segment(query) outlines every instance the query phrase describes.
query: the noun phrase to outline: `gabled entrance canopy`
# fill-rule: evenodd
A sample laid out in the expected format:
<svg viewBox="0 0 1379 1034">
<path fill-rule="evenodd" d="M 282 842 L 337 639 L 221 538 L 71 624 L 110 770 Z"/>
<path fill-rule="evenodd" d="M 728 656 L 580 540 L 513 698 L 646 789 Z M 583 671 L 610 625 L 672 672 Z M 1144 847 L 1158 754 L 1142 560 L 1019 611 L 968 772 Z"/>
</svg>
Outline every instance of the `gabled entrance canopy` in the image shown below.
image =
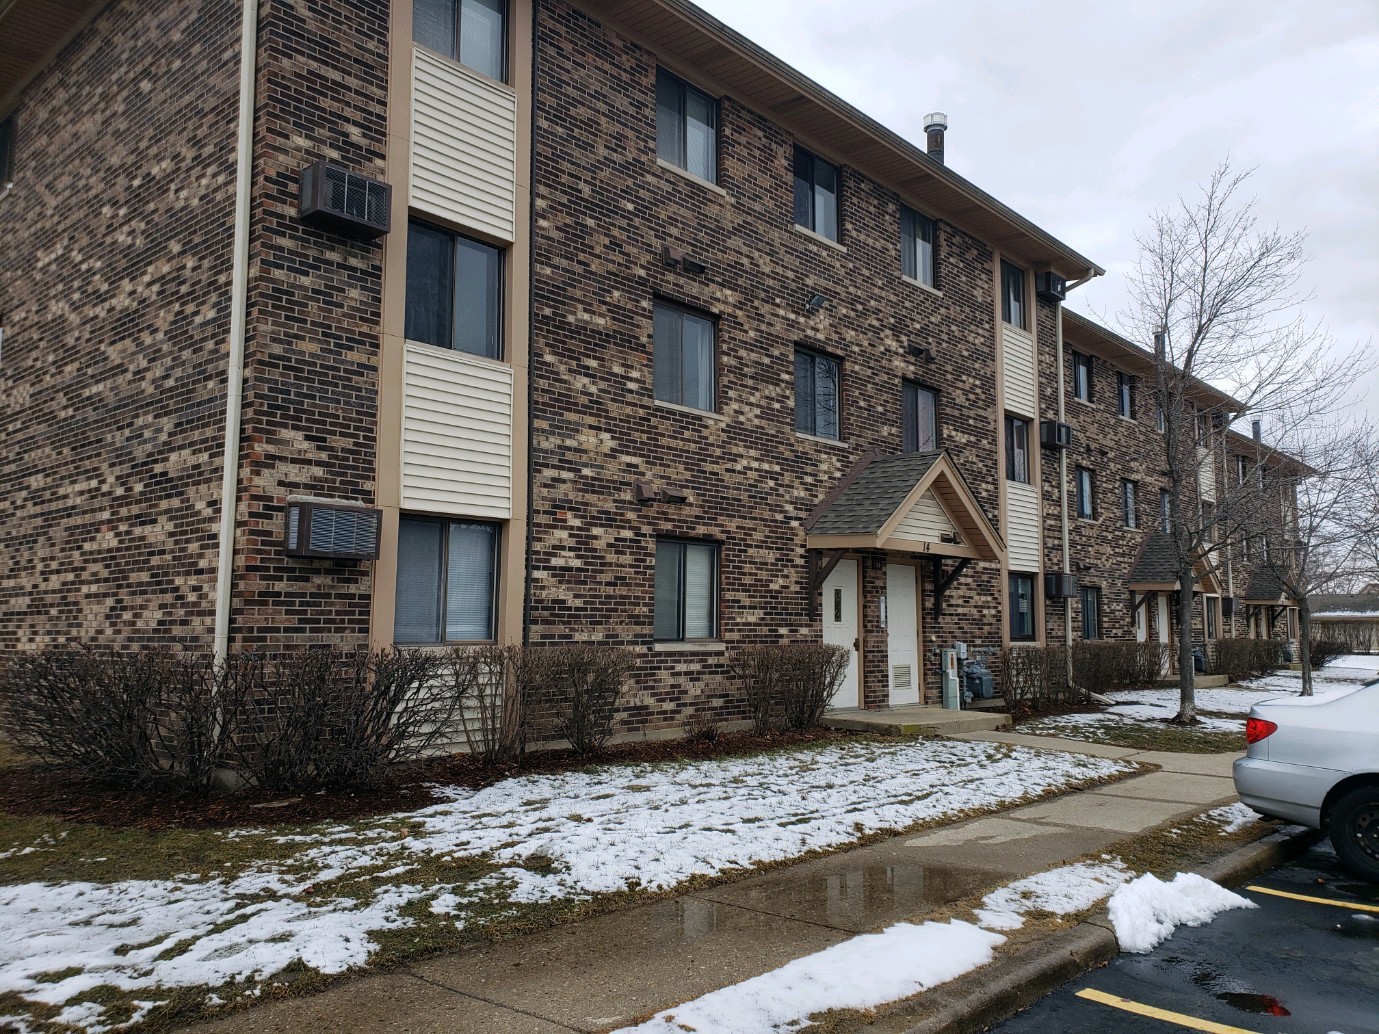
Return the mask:
<svg viewBox="0 0 1379 1034">
<path fill-rule="evenodd" d="M 934 451 L 873 458 L 852 474 L 837 496 L 821 508 L 808 528 L 807 548 L 814 550 L 875 549 L 934 556 L 999 561 L 1005 554 L 1005 546 L 946 451 Z"/>
<path fill-rule="evenodd" d="M 1179 589 L 1173 541 L 1169 534 L 1161 531 L 1154 531 L 1146 538 L 1131 568 L 1128 584 L 1130 589 L 1138 593 L 1159 592 L 1171 592 Z M 1222 586 L 1211 566 L 1199 558 L 1195 564 L 1196 582 L 1193 587 L 1194 591 L 1212 595 L 1221 595 Z"/>
</svg>

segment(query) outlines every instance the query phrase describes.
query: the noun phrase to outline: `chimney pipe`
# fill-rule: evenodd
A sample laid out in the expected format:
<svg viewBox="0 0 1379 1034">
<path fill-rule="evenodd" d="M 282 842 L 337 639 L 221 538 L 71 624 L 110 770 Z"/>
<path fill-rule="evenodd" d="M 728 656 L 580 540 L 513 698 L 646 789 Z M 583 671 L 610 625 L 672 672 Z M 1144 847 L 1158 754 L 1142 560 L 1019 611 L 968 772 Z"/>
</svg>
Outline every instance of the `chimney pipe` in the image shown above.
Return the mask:
<svg viewBox="0 0 1379 1034">
<path fill-rule="evenodd" d="M 945 162 L 944 153 L 944 136 L 948 124 L 946 114 L 939 112 L 927 114 L 925 128 L 927 137 L 926 144 L 927 155 L 942 164 Z"/>
</svg>

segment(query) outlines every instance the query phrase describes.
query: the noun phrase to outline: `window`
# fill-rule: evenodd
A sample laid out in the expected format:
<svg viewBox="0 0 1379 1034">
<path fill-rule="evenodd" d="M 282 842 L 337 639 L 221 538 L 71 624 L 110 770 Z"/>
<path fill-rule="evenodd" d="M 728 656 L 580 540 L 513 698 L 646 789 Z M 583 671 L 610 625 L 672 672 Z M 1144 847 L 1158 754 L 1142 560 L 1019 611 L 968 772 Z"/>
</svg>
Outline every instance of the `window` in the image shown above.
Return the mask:
<svg viewBox="0 0 1379 1034">
<path fill-rule="evenodd" d="M 506 79 L 506 35 L 507 7 L 506 0 L 414 0 L 413 21 L 413 41 L 490 77 L 502 81 Z"/>
<path fill-rule="evenodd" d="M 1205 596 L 1205 613 L 1206 639 L 1214 640 L 1219 638 L 1220 611 L 1220 598 L 1216 596 Z"/>
<path fill-rule="evenodd" d="M 1096 640 L 1101 638 L 1100 613 L 1100 591 L 1098 587 L 1084 586 L 1080 588 L 1082 632 L 1082 640 Z"/>
<path fill-rule="evenodd" d="M 654 307 L 654 396 L 657 400 L 713 412 L 715 403 L 715 329 L 713 321 L 658 301 Z"/>
<path fill-rule="evenodd" d="M 1122 480 L 1122 489 L 1124 524 L 1126 528 L 1137 528 L 1136 498 L 1137 486 L 1135 482 L 1128 480 Z"/>
<path fill-rule="evenodd" d="M 657 154 L 659 158 L 711 183 L 717 183 L 717 142 L 718 104 L 716 100 L 663 69 L 658 68 L 656 89 L 657 111 Z"/>
<path fill-rule="evenodd" d="M 1117 371 L 1117 411 L 1119 416 L 1132 420 L 1135 416 L 1133 385 L 1133 378 L 1128 374 Z"/>
<path fill-rule="evenodd" d="M 900 211 L 901 249 L 901 266 L 903 275 L 931 287 L 936 287 L 935 260 L 935 221 L 902 205 Z"/>
<path fill-rule="evenodd" d="M 1235 460 L 1237 479 L 1237 484 L 1244 485 L 1248 479 L 1248 462 L 1247 457 L 1240 455 L 1236 455 Z"/>
<path fill-rule="evenodd" d="M 1160 517 L 1161 531 L 1169 534 L 1172 530 L 1172 520 L 1171 497 L 1169 491 L 1160 489 Z"/>
<path fill-rule="evenodd" d="M 1093 519 L 1095 515 L 1093 471 L 1079 466 L 1076 470 L 1076 516 L 1080 519 Z"/>
<path fill-rule="evenodd" d="M 394 640 L 399 643 L 435 643 L 459 641 L 490 640 L 496 637 L 494 623 L 499 528 L 497 524 L 446 520 L 402 518 L 399 529 Z"/>
<path fill-rule="evenodd" d="M 1092 360 L 1090 356 L 1075 352 L 1072 356 L 1073 364 L 1073 385 L 1075 398 L 1087 402 L 1092 402 Z"/>
<path fill-rule="evenodd" d="M 0 189 L 13 180 L 14 166 L 14 156 L 16 139 L 16 117 L 12 115 L 0 121 Z"/>
<path fill-rule="evenodd" d="M 905 382 L 902 387 L 902 403 L 903 449 L 907 452 L 931 451 L 938 448 L 937 413 L 937 392 L 915 383 Z"/>
<path fill-rule="evenodd" d="M 1031 641 L 1035 638 L 1034 619 L 1034 575 L 1011 573 L 1009 577 L 1009 622 L 1010 640 L 1015 641 Z"/>
<path fill-rule="evenodd" d="M 1025 314 L 1025 274 L 1023 270 L 1007 262 L 1001 261 L 1002 317 L 1004 322 L 1023 329 L 1027 329 Z"/>
<path fill-rule="evenodd" d="M 1165 412 L 1161 404 L 1156 407 L 1156 428 L 1161 433 L 1166 433 L 1167 429 L 1167 420 Z"/>
<path fill-rule="evenodd" d="M 1029 432 L 1030 422 L 1024 419 L 1007 415 L 1005 419 L 1006 473 L 1007 480 L 1029 484 L 1030 479 Z"/>
<path fill-rule="evenodd" d="M 1252 536 L 1244 535 L 1241 539 L 1241 553 L 1243 561 L 1248 562 L 1251 558 L 1252 540 Z"/>
<path fill-rule="evenodd" d="M 1195 426 L 1196 442 L 1198 446 L 1204 447 L 1208 444 L 1211 424 L 1209 413 L 1199 411 L 1195 415 Z"/>
<path fill-rule="evenodd" d="M 1203 501 L 1201 505 L 1201 515 L 1204 541 L 1208 543 L 1214 542 L 1216 537 L 1216 517 L 1214 503 Z"/>
<path fill-rule="evenodd" d="M 715 632 L 717 547 L 712 544 L 666 539 L 656 539 L 654 606 L 654 636 L 656 640 L 677 641 L 714 638 Z"/>
<path fill-rule="evenodd" d="M 836 440 L 840 439 L 840 408 L 841 368 L 837 360 L 800 348 L 795 354 L 795 386 L 796 392 L 795 427 L 798 432 Z"/>
<path fill-rule="evenodd" d="M 839 240 L 838 214 L 839 180 L 839 169 L 797 145 L 794 150 L 794 222 L 799 225 L 835 242 Z"/>
<path fill-rule="evenodd" d="M 414 220 L 409 224 L 408 239 L 405 333 L 408 339 L 496 359 L 501 357 L 500 307 L 502 254 L 498 249 Z"/>
</svg>

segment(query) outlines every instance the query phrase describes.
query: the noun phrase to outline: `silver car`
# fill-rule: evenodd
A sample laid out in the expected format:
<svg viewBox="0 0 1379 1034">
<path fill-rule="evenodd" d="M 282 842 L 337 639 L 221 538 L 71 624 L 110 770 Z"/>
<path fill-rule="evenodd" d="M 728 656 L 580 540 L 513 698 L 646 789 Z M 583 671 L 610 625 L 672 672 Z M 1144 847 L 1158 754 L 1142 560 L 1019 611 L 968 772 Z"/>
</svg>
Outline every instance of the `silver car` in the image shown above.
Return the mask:
<svg viewBox="0 0 1379 1034">
<path fill-rule="evenodd" d="M 1248 754 L 1233 764 L 1234 783 L 1242 801 L 1257 812 L 1328 832 L 1338 856 L 1354 873 L 1379 882 L 1379 685 L 1370 685 L 1354 690 L 1313 697 L 1289 697 L 1256 703 L 1250 710 L 1246 729 Z"/>
</svg>

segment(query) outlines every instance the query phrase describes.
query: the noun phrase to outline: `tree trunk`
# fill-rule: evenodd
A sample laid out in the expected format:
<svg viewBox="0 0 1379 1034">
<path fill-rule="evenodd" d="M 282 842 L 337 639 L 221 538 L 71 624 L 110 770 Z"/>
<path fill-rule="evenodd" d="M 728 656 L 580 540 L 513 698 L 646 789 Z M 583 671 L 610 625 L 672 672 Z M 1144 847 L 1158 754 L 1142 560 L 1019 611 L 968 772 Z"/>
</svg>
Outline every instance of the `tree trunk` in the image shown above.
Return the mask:
<svg viewBox="0 0 1379 1034">
<path fill-rule="evenodd" d="M 1177 637 L 1179 673 L 1180 709 L 1173 721 L 1180 724 L 1193 724 L 1197 722 L 1195 695 L 1195 671 L 1192 654 L 1192 613 L 1193 597 L 1192 590 L 1195 574 L 1190 563 L 1186 572 L 1180 571 L 1177 616 L 1178 624 Z"/>
<path fill-rule="evenodd" d="M 1313 696 L 1312 667 L 1310 653 L 1310 609 L 1308 601 L 1305 597 L 1299 601 L 1299 656 L 1302 668 L 1302 684 L 1301 695 L 1308 697 Z"/>
</svg>

